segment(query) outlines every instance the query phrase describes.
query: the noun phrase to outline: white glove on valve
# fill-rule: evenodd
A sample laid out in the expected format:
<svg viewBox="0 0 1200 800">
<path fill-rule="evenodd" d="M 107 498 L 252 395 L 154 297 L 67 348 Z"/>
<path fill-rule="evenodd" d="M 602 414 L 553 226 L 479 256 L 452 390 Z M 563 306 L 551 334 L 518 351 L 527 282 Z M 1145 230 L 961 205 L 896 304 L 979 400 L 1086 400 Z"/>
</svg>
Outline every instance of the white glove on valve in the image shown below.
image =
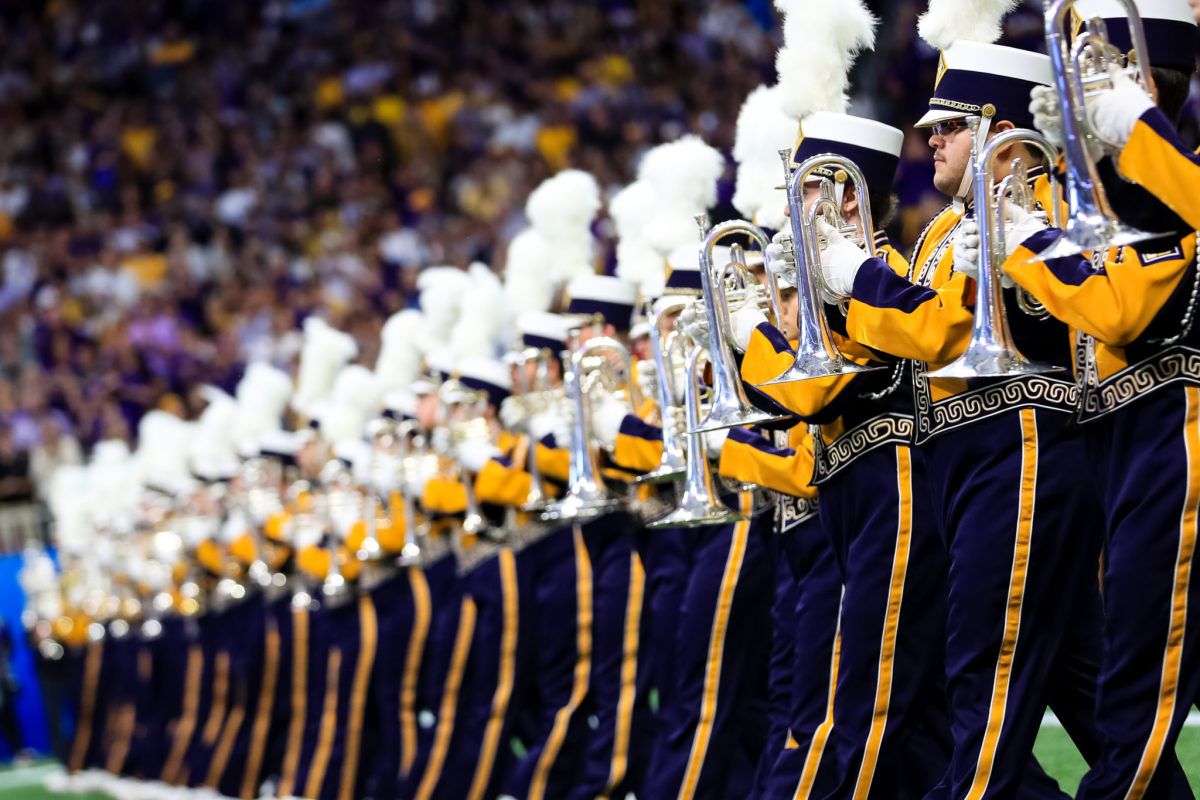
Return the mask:
<svg viewBox="0 0 1200 800">
<path fill-rule="evenodd" d="M 775 275 L 778 282 L 783 286 L 794 287 L 796 279 L 796 265 L 793 238 L 789 232 L 781 230 L 774 235 L 771 242 L 766 249 L 765 253 L 767 266 Z"/>
<path fill-rule="evenodd" d="M 953 242 L 953 272 L 960 273 L 976 280 L 978 279 L 978 266 L 980 251 L 979 223 L 972 217 L 966 217 L 962 221 L 954 235 Z"/>
<path fill-rule="evenodd" d="M 1109 72 L 1113 85 L 1111 89 L 1099 94 L 1087 102 L 1087 111 L 1092 127 L 1105 144 L 1118 149 L 1123 148 L 1128 140 L 1138 119 L 1155 104 L 1149 94 L 1121 68 L 1112 67 Z"/>
<path fill-rule="evenodd" d="M 741 352 L 745 351 L 749 344 L 752 334 L 758 325 L 768 321 L 763 312 L 755 305 L 746 305 L 731 314 L 731 324 L 734 347 Z"/>
<path fill-rule="evenodd" d="M 628 412 L 628 406 L 623 402 L 611 397 L 606 397 L 598 403 L 593 416 L 593 429 L 597 438 L 606 449 L 611 451 L 615 446 L 621 425 Z"/>
<path fill-rule="evenodd" d="M 642 397 L 652 399 L 656 404 L 660 403 L 657 370 L 657 365 L 653 359 L 644 359 L 637 362 L 636 368 L 637 384 Z"/>
<path fill-rule="evenodd" d="M 707 353 L 712 353 L 712 339 L 708 323 L 707 315 L 698 303 L 691 303 L 684 308 L 677 322 L 677 326 L 682 333 L 704 349 Z"/>
<path fill-rule="evenodd" d="M 1022 244 L 1031 236 L 1049 227 L 1046 221 L 1046 215 L 1042 212 L 1030 212 L 1015 204 L 1010 203 L 1005 205 L 1005 258 L 1011 257 Z"/>
<path fill-rule="evenodd" d="M 571 415 L 564 413 L 567 409 L 556 409 L 535 414 L 529 421 L 529 433 L 534 440 L 539 442 L 548 436 L 554 437 L 556 447 L 565 448 L 569 446 L 570 439 Z"/>
<path fill-rule="evenodd" d="M 1031 91 L 1031 101 L 1028 107 L 1033 117 L 1033 125 L 1049 140 L 1052 145 L 1060 150 L 1065 146 L 1065 135 L 1063 127 L 1062 106 L 1056 88 L 1051 86 L 1035 86 Z M 1084 144 L 1092 161 L 1099 161 L 1105 154 L 1103 144 L 1090 137 L 1084 137 Z"/>
<path fill-rule="evenodd" d="M 464 469 L 473 473 L 479 472 L 488 461 L 500 455 L 500 450 L 489 442 L 474 440 L 468 440 L 461 443 L 457 448 L 457 460 Z"/>
<path fill-rule="evenodd" d="M 500 405 L 498 416 L 504 428 L 515 432 L 524 429 L 525 421 L 525 403 L 521 397 L 514 395 L 505 398 Z"/>
<path fill-rule="evenodd" d="M 869 258 L 867 253 L 842 235 L 841 233 L 822 219 L 817 218 L 817 230 L 823 240 L 821 252 L 822 272 L 827 288 L 837 297 L 825 298 L 831 302 L 836 302 L 851 295 L 855 278 L 859 269 Z"/>
</svg>

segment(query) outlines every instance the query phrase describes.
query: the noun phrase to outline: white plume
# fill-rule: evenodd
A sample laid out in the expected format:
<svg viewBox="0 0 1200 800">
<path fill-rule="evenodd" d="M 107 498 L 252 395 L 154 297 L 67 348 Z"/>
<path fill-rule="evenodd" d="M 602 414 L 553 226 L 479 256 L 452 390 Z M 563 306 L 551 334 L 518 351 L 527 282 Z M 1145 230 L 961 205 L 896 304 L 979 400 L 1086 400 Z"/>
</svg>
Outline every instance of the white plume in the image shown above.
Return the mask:
<svg viewBox="0 0 1200 800">
<path fill-rule="evenodd" d="M 1019 0 L 930 0 L 928 9 L 918 20 L 918 33 L 928 44 L 938 50 L 944 50 L 957 41 L 993 43 L 1001 37 L 1003 17 L 1017 6 Z"/>
<path fill-rule="evenodd" d="M 698 136 L 688 135 L 672 142 L 657 146 L 646 153 L 639 167 L 638 180 L 647 182 L 656 194 L 655 210 L 646 223 L 646 240 L 664 257 L 679 245 L 698 240 L 699 233 L 694 217 L 715 204 L 717 197 L 717 183 L 725 168 L 724 158 L 719 151 L 706 144 Z"/>
<path fill-rule="evenodd" d="M 205 386 L 200 389 L 208 403 L 195 425 L 195 429 L 188 454 L 192 470 L 198 474 L 225 473 L 236 463 L 236 448 L 233 436 L 238 412 L 237 401 L 226 393 L 212 386 Z"/>
<path fill-rule="evenodd" d="M 784 45 L 776 55 L 776 66 L 783 98 L 781 105 L 787 114 L 797 120 L 815 111 L 845 112 L 847 104 L 848 76 L 855 57 L 863 50 L 873 48 L 876 19 L 860 0 L 775 0 L 776 7 L 784 16 Z"/>
<path fill-rule="evenodd" d="M 363 366 L 350 365 L 343 368 L 338 375 L 329 399 L 320 405 L 316 413 L 322 438 L 330 443 L 345 439 L 362 439 L 368 419 L 378 407 L 379 395 L 373 374 Z"/>
<path fill-rule="evenodd" d="M 575 276 L 594 272 L 595 245 L 591 230 L 591 225 L 602 205 L 600 191 L 597 181 L 590 173 L 572 169 L 562 171 L 542 182 L 530 195 L 526 203 L 526 213 L 532 227 L 550 246 L 550 279 L 555 284 L 564 284 Z"/>
<path fill-rule="evenodd" d="M 748 96 L 741 109 L 737 122 L 735 143 L 733 152 L 738 167 L 733 204 L 743 216 L 761 226 L 778 230 L 783 227 L 786 218 L 783 211 L 786 201 L 785 194 L 778 188 L 783 182 L 784 174 L 778 151 L 782 149 L 791 150 L 795 143 L 798 122 L 783 112 L 780 102 L 782 95 L 780 87 L 759 86 Z"/>
<path fill-rule="evenodd" d="M 445 266 L 428 268 L 420 274 L 417 285 L 420 292 L 419 302 L 426 326 L 422 350 L 427 353 L 429 348 L 446 341 L 459 317 L 462 297 L 469 287 L 470 279 L 467 272 L 454 267 Z"/>
<path fill-rule="evenodd" d="M 190 468 L 188 456 L 195 431 L 195 426 L 165 411 L 153 410 L 144 415 L 138 425 L 138 446 L 135 456 L 142 484 L 168 487 L 175 481 L 190 479 Z"/>
<path fill-rule="evenodd" d="M 421 312 L 414 309 L 406 309 L 392 315 L 384 324 L 381 334 L 381 346 L 374 370 L 376 383 L 381 395 L 397 390 L 407 390 L 421 371 L 421 340 L 424 330 L 424 320 Z"/>
<path fill-rule="evenodd" d="M 379 405 L 379 392 L 373 373 L 365 367 L 358 365 L 348 365 L 338 373 L 330 397 L 332 403 L 360 408 L 365 411 L 374 410 Z"/>
<path fill-rule="evenodd" d="M 506 309 L 504 301 L 504 288 L 496 274 L 487 266 L 481 263 L 473 263 L 469 270 L 470 284 L 461 301 L 461 312 L 450 338 L 450 347 L 456 358 L 474 355 L 491 357 L 494 353 L 496 341 L 503 331 L 506 320 Z"/>
<path fill-rule="evenodd" d="M 618 239 L 616 250 L 616 276 L 637 284 L 643 296 L 660 293 L 665 281 L 665 259 L 646 239 L 646 224 L 656 209 L 656 197 L 654 189 L 647 181 L 635 181 L 614 195 L 609 204 L 609 214 L 615 226 Z"/>
<path fill-rule="evenodd" d="M 237 445 L 256 442 L 259 437 L 280 427 L 282 416 L 292 392 L 292 382 L 287 373 L 261 362 L 254 362 L 249 365 L 236 390 L 236 414 L 232 423 L 231 440 Z"/>
<path fill-rule="evenodd" d="M 304 342 L 301 353 L 295 394 L 292 399 L 292 406 L 301 413 L 308 414 L 312 406 L 326 398 L 340 369 L 357 356 L 357 345 L 349 334 L 334 329 L 318 316 L 309 316 L 304 323 Z"/>
<path fill-rule="evenodd" d="M 528 197 L 525 209 L 532 226 L 548 238 L 556 238 L 564 227 L 574 230 L 588 229 L 602 206 L 599 186 L 593 175 L 581 170 L 569 169 L 558 173 L 542 182 Z"/>
<path fill-rule="evenodd" d="M 526 228 L 515 235 L 508 245 L 504 282 L 505 302 L 515 315 L 531 311 L 548 311 L 552 305 L 555 288 L 552 267 L 552 245 L 533 228 Z"/>
</svg>

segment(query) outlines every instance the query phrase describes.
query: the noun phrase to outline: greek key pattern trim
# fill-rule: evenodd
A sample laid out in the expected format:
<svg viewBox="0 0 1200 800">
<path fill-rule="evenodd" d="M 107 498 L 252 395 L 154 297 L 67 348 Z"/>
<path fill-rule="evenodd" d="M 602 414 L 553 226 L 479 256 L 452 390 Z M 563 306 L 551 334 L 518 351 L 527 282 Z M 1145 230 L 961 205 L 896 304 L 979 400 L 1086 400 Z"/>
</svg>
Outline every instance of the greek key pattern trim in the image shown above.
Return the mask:
<svg viewBox="0 0 1200 800">
<path fill-rule="evenodd" d="M 1125 369 L 1106 379 L 1097 386 L 1089 386 L 1084 395 L 1080 421 L 1089 421 L 1122 408 L 1150 392 L 1170 384 L 1182 382 L 1200 384 L 1200 351 L 1190 348 L 1176 347 Z"/>
<path fill-rule="evenodd" d="M 1025 376 L 958 394 L 936 403 L 932 401 L 929 380 L 924 376 L 925 364 L 914 364 L 914 404 L 916 409 L 917 427 L 915 444 L 920 445 L 939 434 L 1013 410 L 1025 407 L 1038 407 L 1070 414 L 1079 409 L 1080 389 L 1074 382 L 1052 379 L 1041 376 Z"/>
<path fill-rule="evenodd" d="M 844 433 L 827 445 L 819 435 L 814 436 L 815 464 L 814 483 L 819 485 L 847 466 L 859 457 L 882 446 L 893 444 L 907 445 L 912 444 L 914 435 L 914 419 L 907 417 L 885 414 L 873 418 Z"/>
<path fill-rule="evenodd" d="M 818 502 L 816 498 L 802 498 L 784 494 L 780 494 L 777 503 L 777 532 L 782 533 L 787 533 L 806 521 L 818 516 Z"/>
</svg>

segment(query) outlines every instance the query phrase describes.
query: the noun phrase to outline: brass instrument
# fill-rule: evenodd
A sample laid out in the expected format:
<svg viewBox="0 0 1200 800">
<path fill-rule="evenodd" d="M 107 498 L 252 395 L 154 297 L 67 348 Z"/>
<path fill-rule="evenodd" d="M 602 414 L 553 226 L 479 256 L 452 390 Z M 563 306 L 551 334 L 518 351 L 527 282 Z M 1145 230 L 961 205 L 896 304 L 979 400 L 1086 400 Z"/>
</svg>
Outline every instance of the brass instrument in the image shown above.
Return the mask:
<svg viewBox="0 0 1200 800">
<path fill-rule="evenodd" d="M 648 524 L 647 528 L 654 529 L 727 524 L 745 520 L 744 516 L 726 506 L 720 499 L 710 467 L 704 433 L 691 433 L 687 447 L 686 464 L 686 475 L 676 510 Z M 685 402 L 688 427 L 694 431 L 699 428 L 701 408 L 700 391 L 701 375 L 699 361 L 704 355 L 703 347 L 695 346 L 688 357 L 686 375 L 687 387 Z"/>
<path fill-rule="evenodd" d="M 370 443 L 369 464 L 367 471 L 367 484 L 363 499 L 363 514 L 365 526 L 365 535 L 356 552 L 356 557 L 361 561 L 379 561 L 383 556 L 383 551 L 378 539 L 378 515 L 381 507 L 386 507 L 380 487 L 379 469 L 388 467 L 386 463 L 380 464 L 379 450 L 389 448 L 394 437 L 394 427 L 392 421 L 386 418 L 371 420 L 367 427 L 367 436 Z"/>
<path fill-rule="evenodd" d="M 313 497 L 324 525 L 325 540 L 330 553 L 330 568 L 322 586 L 322 594 L 328 603 L 340 604 L 349 598 L 350 588 L 338 565 L 339 547 L 342 538 L 339 529 L 340 515 L 345 512 L 344 506 L 351 504 L 347 496 L 355 494 L 349 471 L 339 459 L 335 458 L 327 462 L 320 474 L 321 490 Z"/>
<path fill-rule="evenodd" d="M 548 397 L 549 359 L 553 357 L 549 350 L 540 350 L 533 348 L 527 348 L 515 354 L 514 362 L 517 369 L 519 387 L 526 425 L 536 412 L 534 393 L 543 398 Z M 537 461 L 536 443 L 530 433 L 527 457 L 527 469 L 531 477 L 530 491 L 525 502 L 520 508 L 524 511 L 541 511 L 547 502 Z M 525 367 L 531 361 L 536 362 L 536 389 L 531 384 Z"/>
<path fill-rule="evenodd" d="M 490 440 L 491 432 L 483 412 L 487 403 L 486 397 L 465 387 L 459 380 L 452 378 L 438 388 L 438 397 L 445 410 L 447 421 L 451 434 L 452 446 L 468 440 Z M 478 535 L 488 528 L 488 521 L 481 511 L 477 502 L 471 477 L 459 466 L 458 471 L 465 489 L 466 505 L 462 530 L 467 535 Z M 456 419 L 455 411 L 459 412 Z"/>
<path fill-rule="evenodd" d="M 697 425 L 687 431 L 692 434 L 751 424 L 759 424 L 779 420 L 780 416 L 757 409 L 750 403 L 742 386 L 731 343 L 730 309 L 723 278 L 731 268 L 736 273 L 739 268 L 723 264 L 719 270 L 712 264 L 715 248 L 720 240 L 732 234 L 745 234 L 758 242 L 765 251 L 769 241 L 761 229 L 747 222 L 736 220 L 722 223 L 705 232 L 706 218 L 702 215 L 697 218 L 703 237 L 700 253 L 699 267 L 704 306 L 712 343 L 709 361 L 712 367 L 713 395 L 709 412 Z M 742 300 L 757 302 L 757 282 L 751 277 L 749 282 L 743 282 Z M 771 299 L 778 316 L 779 303 L 776 295 Z"/>
<path fill-rule="evenodd" d="M 410 497 L 407 486 L 420 468 L 420 460 L 425 457 L 424 453 L 413 453 L 410 438 L 417 433 L 417 423 L 412 420 L 405 420 L 395 424 L 394 433 L 398 444 L 400 469 L 399 494 L 401 500 L 403 521 L 405 526 L 404 541 L 399 555 L 396 560 L 397 565 L 403 567 L 418 565 L 423 561 L 420 541 L 424 532 L 417 529 L 415 505 L 419 498 Z"/>
<path fill-rule="evenodd" d="M 657 375 L 658 403 L 661 418 L 663 451 L 657 468 L 638 477 L 634 483 L 658 483 L 675 481 L 686 473 L 686 458 L 682 432 L 677 429 L 675 423 L 675 410 L 679 408 L 680 393 L 675 385 L 676 374 L 672 355 L 681 347 L 681 334 L 674 330 L 663 336 L 660 329 L 662 312 L 650 315 L 650 340 Z"/>
<path fill-rule="evenodd" d="M 549 521 L 584 521 L 615 511 L 623 505 L 623 500 L 608 489 L 602 477 L 597 452 L 592 444 L 593 432 L 592 404 L 588 395 L 592 388 L 607 381 L 611 390 L 621 383 L 628 383 L 631 404 L 637 406 L 637 394 L 632 372 L 632 361 L 628 349 L 616 340 L 605 336 L 595 336 L 579 347 L 572 356 L 564 377 L 564 388 L 575 409 L 570 446 L 569 489 L 561 500 L 548 504 L 542 513 L 542 519 Z M 608 356 L 619 358 L 625 370 L 624 380 L 615 374 Z"/>
<path fill-rule="evenodd" d="M 1028 191 L 1026 167 L 1019 160 L 1014 163 L 1012 173 L 996 186 L 994 167 L 996 157 L 1003 150 L 1018 143 L 1034 147 L 1052 160 L 1055 152 L 1049 141 L 1033 130 L 1013 129 L 996 134 L 982 149 L 975 134 L 979 121 L 973 117 L 969 122 L 972 138 L 972 155 L 974 212 L 979 223 L 980 248 L 977 285 L 977 294 L 971 338 L 965 352 L 957 359 L 945 367 L 926 373 L 930 378 L 955 378 L 1006 377 L 1058 371 L 1059 367 L 1031 360 L 1021 354 L 1012 337 L 1006 316 L 999 271 L 1006 257 L 1004 234 L 1005 220 L 1004 207 L 1007 202 L 1018 202 L 1032 209 L 1033 201 Z M 1057 184 L 1052 175 L 1052 197 L 1058 197 Z"/>
<path fill-rule="evenodd" d="M 1071 13 L 1076 0 L 1054 0 L 1046 9 L 1044 27 L 1048 53 L 1051 58 L 1055 84 L 1062 110 L 1066 182 L 1066 200 L 1069 210 L 1063 236 L 1036 257 L 1040 261 L 1098 251 L 1110 247 L 1120 247 L 1155 238 L 1160 234 L 1145 233 L 1121 221 L 1112 209 L 1087 146 L 1087 140 L 1104 142 L 1087 119 L 1086 98 L 1111 86 L 1109 63 L 1119 63 L 1123 56 L 1111 43 L 1100 19 L 1088 21 L 1071 44 Z M 1125 11 L 1134 48 L 1131 58 L 1133 70 L 1143 87 L 1150 87 L 1147 70 L 1149 52 L 1141 19 L 1133 0 L 1117 0 Z"/>
<path fill-rule="evenodd" d="M 842 232 L 857 232 L 856 227 L 846 225 L 827 179 L 822 181 L 821 195 L 805 213 L 803 194 L 805 182 L 816 169 L 831 166 L 844 171 L 857 188 L 862 228 L 861 242 L 870 256 L 875 256 L 873 219 L 866 181 L 859 167 L 847 158 L 831 154 L 812 156 L 793 170 L 790 151 L 779 150 L 785 173 L 785 182 L 796 267 L 797 313 L 797 340 L 795 361 L 784 373 L 761 385 L 774 385 L 842 374 L 872 371 L 883 367 L 859 365 L 845 358 L 836 347 L 825 316 L 824 301 L 837 299 L 825 284 L 821 267 L 820 240 L 816 225 L 817 219 L 823 219 Z"/>
</svg>

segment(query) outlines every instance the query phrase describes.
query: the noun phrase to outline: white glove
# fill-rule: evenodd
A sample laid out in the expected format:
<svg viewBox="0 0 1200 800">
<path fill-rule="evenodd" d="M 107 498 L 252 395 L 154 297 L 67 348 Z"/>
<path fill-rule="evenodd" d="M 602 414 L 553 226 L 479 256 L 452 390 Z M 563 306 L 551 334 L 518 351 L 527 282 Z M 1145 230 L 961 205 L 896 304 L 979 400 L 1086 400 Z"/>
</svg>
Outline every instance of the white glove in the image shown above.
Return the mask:
<svg viewBox="0 0 1200 800">
<path fill-rule="evenodd" d="M 870 258 L 866 252 L 847 239 L 838 231 L 822 219 L 817 219 L 817 230 L 823 240 L 823 246 L 821 250 L 822 272 L 827 287 L 835 296 L 826 300 L 835 302 L 851 295 L 855 278 L 859 269 Z"/>
<path fill-rule="evenodd" d="M 1061 150 L 1065 144 L 1065 135 L 1063 129 L 1062 107 L 1056 87 L 1039 85 L 1032 89 L 1029 110 L 1033 117 L 1034 126 L 1057 148 Z M 1090 137 L 1083 137 L 1084 144 L 1091 159 L 1096 162 L 1105 155 L 1103 144 Z"/>
<path fill-rule="evenodd" d="M 726 428 L 717 430 L 705 432 L 703 435 L 708 458 L 712 460 L 718 460 L 720 456 L 721 450 L 728 436 L 730 429 Z"/>
<path fill-rule="evenodd" d="M 1046 215 L 1042 212 L 1029 212 L 1015 203 L 1008 203 L 1005 207 L 1005 258 L 1011 257 L 1022 244 L 1031 236 L 1049 227 L 1046 221 Z"/>
<path fill-rule="evenodd" d="M 960 224 L 953 238 L 953 271 L 977 280 L 980 242 L 978 222 L 972 217 L 965 217 Z"/>
<path fill-rule="evenodd" d="M 794 287 L 796 283 L 796 270 L 795 251 L 791 234 L 784 230 L 780 230 L 773 237 L 771 242 L 765 250 L 766 266 L 774 273 L 778 282 L 787 287 Z"/>
<path fill-rule="evenodd" d="M 507 431 L 516 432 L 525 429 L 525 405 L 521 397 L 513 395 L 503 399 L 498 414 L 501 423 Z"/>
<path fill-rule="evenodd" d="M 457 448 L 457 459 L 461 466 L 469 472 L 476 473 L 480 471 L 488 461 L 500 455 L 500 450 L 489 442 L 474 440 L 468 440 L 459 444 Z"/>
<path fill-rule="evenodd" d="M 682 404 L 668 408 L 666 414 L 662 420 L 664 428 L 670 427 L 675 432 L 681 435 L 687 430 L 686 419 L 686 409 Z"/>
<path fill-rule="evenodd" d="M 708 323 L 707 315 L 703 309 L 698 303 L 689 303 L 682 312 L 677 322 L 677 326 L 682 333 L 709 353 L 712 353 L 712 339 Z"/>
<path fill-rule="evenodd" d="M 433 476 L 436 470 L 429 467 L 433 465 L 425 466 L 425 459 L 417 459 L 418 467 L 410 474 L 406 476 L 403 491 L 405 496 L 411 499 L 420 500 L 423 495 L 426 482 Z"/>
<path fill-rule="evenodd" d="M 615 446 L 621 425 L 628 412 L 628 406 L 623 402 L 611 397 L 606 397 L 599 402 L 594 412 L 593 419 L 593 431 L 596 437 L 606 449 L 611 451 Z"/>
<path fill-rule="evenodd" d="M 768 320 L 757 305 L 747 305 L 731 313 L 731 323 L 734 347 L 741 352 L 745 351 L 749 344 L 751 336 L 758 325 Z"/>
<path fill-rule="evenodd" d="M 637 362 L 636 368 L 637 384 L 642 397 L 653 399 L 656 404 L 660 402 L 657 371 L 657 365 L 653 359 L 644 359 Z"/>
<path fill-rule="evenodd" d="M 534 414 L 529 423 L 529 432 L 534 441 L 540 441 L 548 436 L 553 435 L 557 447 L 562 448 L 567 447 L 569 443 L 571 422 L 567 415 L 557 409 Z"/>
<path fill-rule="evenodd" d="M 953 271 L 968 276 L 974 280 L 978 280 L 980 249 L 980 242 L 978 222 L 973 218 L 965 218 L 956 231 L 953 242 Z M 1016 284 L 1007 274 L 1001 271 L 1001 284 L 1003 288 L 1011 288 Z"/>
<path fill-rule="evenodd" d="M 451 433 L 447 426 L 442 425 L 436 428 L 431 432 L 430 439 L 431 450 L 440 455 L 449 455 L 452 448 Z"/>
<path fill-rule="evenodd" d="M 1110 75 L 1113 85 L 1111 89 L 1097 95 L 1087 102 L 1087 111 L 1091 124 L 1099 138 L 1111 147 L 1119 149 L 1125 146 L 1138 119 L 1156 104 L 1147 92 L 1123 70 L 1114 66 L 1110 68 Z"/>
<path fill-rule="evenodd" d="M 1033 118 L 1034 127 L 1038 130 L 1056 147 L 1060 149 L 1064 146 L 1063 122 L 1060 103 L 1056 89 L 1050 86 L 1038 85 L 1031 90 L 1030 101 L 1028 108 Z"/>
</svg>

